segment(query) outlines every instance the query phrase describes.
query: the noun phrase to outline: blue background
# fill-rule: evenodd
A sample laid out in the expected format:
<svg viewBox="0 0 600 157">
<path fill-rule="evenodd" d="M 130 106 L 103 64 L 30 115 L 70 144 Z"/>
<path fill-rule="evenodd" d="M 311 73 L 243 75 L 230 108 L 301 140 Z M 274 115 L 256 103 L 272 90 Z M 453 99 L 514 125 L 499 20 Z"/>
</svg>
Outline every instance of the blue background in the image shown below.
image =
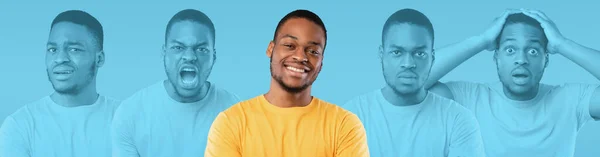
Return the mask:
<svg viewBox="0 0 600 157">
<path fill-rule="evenodd" d="M 560 2 L 507 0 L 490 2 L 466 1 L 405 2 L 399 1 L 330 2 L 308 1 L 262 1 L 244 2 L 225 0 L 219 2 L 187 1 L 154 2 L 105 0 L 101 2 L 54 1 L 20 1 L 2 0 L 0 4 L 0 97 L 0 121 L 24 105 L 37 100 L 54 92 L 46 76 L 44 61 L 45 45 L 47 40 L 51 21 L 60 12 L 72 9 L 81 9 L 95 16 L 104 25 L 106 64 L 99 69 L 97 84 L 99 93 L 122 100 L 140 89 L 166 78 L 160 54 L 167 22 L 178 11 L 189 8 L 197 9 L 206 13 L 215 22 L 216 34 L 217 61 L 209 79 L 221 87 L 237 94 L 245 100 L 266 92 L 269 87 L 269 61 L 265 52 L 279 19 L 292 10 L 303 8 L 316 12 L 324 21 L 328 30 L 328 41 L 323 68 L 313 88 L 313 95 L 340 105 L 355 96 L 381 88 L 384 84 L 380 63 L 376 55 L 381 39 L 381 29 L 388 16 L 401 8 L 413 8 L 421 11 L 429 17 L 434 25 L 436 36 L 435 47 L 440 47 L 460 41 L 483 32 L 495 17 L 499 16 L 506 8 L 528 8 L 541 10 L 551 18 L 566 37 L 591 48 L 600 49 L 598 41 L 600 25 L 598 3 L 591 1 L 564 1 Z M 491 52 L 482 52 L 449 73 L 442 81 L 461 80 L 484 82 L 498 81 L 498 77 Z M 567 82 L 600 83 L 596 78 L 575 64 L 559 55 L 552 55 L 542 82 L 549 84 L 561 84 Z M 576 156 L 598 156 L 600 149 L 595 149 L 600 141 L 600 123 L 591 121 L 580 131 L 577 141 Z"/>
</svg>

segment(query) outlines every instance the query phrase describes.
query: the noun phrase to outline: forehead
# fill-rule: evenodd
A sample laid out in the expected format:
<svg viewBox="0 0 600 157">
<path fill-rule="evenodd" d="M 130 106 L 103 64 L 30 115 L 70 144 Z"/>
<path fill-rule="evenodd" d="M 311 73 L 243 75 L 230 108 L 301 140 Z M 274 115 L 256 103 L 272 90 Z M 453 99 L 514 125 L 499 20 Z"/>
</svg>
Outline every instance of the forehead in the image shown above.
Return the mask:
<svg viewBox="0 0 600 157">
<path fill-rule="evenodd" d="M 201 23 L 188 20 L 182 20 L 184 21 L 179 21 L 172 24 L 169 31 L 167 38 L 169 40 L 174 39 L 183 42 L 185 41 L 190 42 L 205 42 L 210 41 L 212 34 L 212 33 L 209 27 Z"/>
<path fill-rule="evenodd" d="M 395 45 L 405 47 L 409 47 L 424 46 L 428 48 L 432 47 L 432 37 L 430 32 L 424 27 L 418 25 L 407 23 L 397 23 L 390 25 L 387 29 L 386 34 L 384 34 L 384 43 L 388 46 Z"/>
<path fill-rule="evenodd" d="M 320 43 L 324 43 L 325 41 L 325 33 L 323 29 L 318 25 L 313 22 L 308 20 L 304 18 L 292 18 L 283 23 L 279 29 L 277 34 L 278 38 L 280 38 L 287 34 L 290 35 L 294 36 L 299 38 L 299 40 L 307 40 L 314 41 Z"/>
<path fill-rule="evenodd" d="M 92 42 L 96 40 L 94 36 L 90 30 L 86 27 L 82 25 L 77 24 L 70 22 L 61 22 L 54 24 L 50 32 L 49 41 L 50 42 L 54 42 L 59 44 L 66 41 L 80 42 L 84 44 L 92 44 Z"/>
<path fill-rule="evenodd" d="M 504 43 L 506 42 L 510 43 L 515 42 L 524 42 L 537 41 L 541 42 L 544 41 L 544 35 L 543 31 L 539 28 L 532 26 L 528 24 L 520 23 L 515 23 L 511 24 L 508 24 L 504 27 L 501 35 L 500 36 L 500 43 Z"/>
</svg>

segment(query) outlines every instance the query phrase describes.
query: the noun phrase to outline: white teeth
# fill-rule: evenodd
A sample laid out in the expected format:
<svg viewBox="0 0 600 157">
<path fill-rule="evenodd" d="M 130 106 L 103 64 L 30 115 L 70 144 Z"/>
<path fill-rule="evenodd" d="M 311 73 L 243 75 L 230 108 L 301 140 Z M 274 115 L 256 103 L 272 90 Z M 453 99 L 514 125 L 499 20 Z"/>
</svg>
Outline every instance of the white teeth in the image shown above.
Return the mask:
<svg viewBox="0 0 600 157">
<path fill-rule="evenodd" d="M 56 72 L 54 73 L 61 74 L 70 74 L 73 72 L 71 71 L 58 71 L 60 72 Z"/>
<path fill-rule="evenodd" d="M 195 69 L 191 68 L 183 68 L 182 71 L 191 72 L 195 71 Z"/>
<path fill-rule="evenodd" d="M 289 70 L 291 70 L 295 72 L 303 73 L 306 71 L 304 69 L 300 69 L 289 66 L 285 67 Z"/>
</svg>

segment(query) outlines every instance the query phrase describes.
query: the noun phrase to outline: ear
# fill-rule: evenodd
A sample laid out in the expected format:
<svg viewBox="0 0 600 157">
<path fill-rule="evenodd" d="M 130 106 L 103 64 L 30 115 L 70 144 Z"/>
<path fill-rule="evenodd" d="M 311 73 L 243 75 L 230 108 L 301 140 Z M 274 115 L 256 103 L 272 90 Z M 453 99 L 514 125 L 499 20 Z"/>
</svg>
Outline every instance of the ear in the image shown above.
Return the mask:
<svg viewBox="0 0 600 157">
<path fill-rule="evenodd" d="M 434 63 L 435 65 L 435 49 L 433 49 L 431 53 L 432 58 L 432 62 L 431 65 L 432 67 Z"/>
<path fill-rule="evenodd" d="M 544 68 L 546 68 L 548 66 L 549 62 L 549 53 L 545 53 L 545 61 Z"/>
<path fill-rule="evenodd" d="M 98 67 L 102 67 L 105 62 L 105 55 L 103 50 L 102 50 L 96 53 L 96 66 Z"/>
<path fill-rule="evenodd" d="M 270 59 L 273 54 L 273 50 L 275 45 L 274 41 L 270 41 L 267 49 L 266 52 L 267 58 L 268 56 Z"/>
<path fill-rule="evenodd" d="M 383 47 L 381 44 L 378 49 L 378 57 L 380 60 L 381 61 L 382 61 L 382 57 L 383 53 L 384 49 L 383 51 Z"/>
<path fill-rule="evenodd" d="M 496 62 L 497 62 L 497 57 L 498 53 L 496 48 L 494 51 L 493 57 L 493 61 Z"/>
<path fill-rule="evenodd" d="M 212 65 L 213 67 L 216 61 L 217 56 L 216 55 L 216 49 L 213 49 L 213 61 L 211 67 L 212 69 Z"/>
<path fill-rule="evenodd" d="M 161 53 L 162 57 L 164 57 L 166 53 L 166 48 L 167 50 L 166 45 L 163 44 L 162 46 L 162 50 Z"/>
</svg>

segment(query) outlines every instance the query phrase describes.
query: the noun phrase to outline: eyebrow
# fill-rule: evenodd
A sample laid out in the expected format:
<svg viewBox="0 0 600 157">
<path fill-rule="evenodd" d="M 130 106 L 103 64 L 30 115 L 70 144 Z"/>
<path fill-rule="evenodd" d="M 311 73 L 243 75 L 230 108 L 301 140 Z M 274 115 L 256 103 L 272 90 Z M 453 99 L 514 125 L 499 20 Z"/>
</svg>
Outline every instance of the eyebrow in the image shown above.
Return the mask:
<svg viewBox="0 0 600 157">
<path fill-rule="evenodd" d="M 298 40 L 299 39 L 295 36 L 288 34 L 283 35 L 281 38 L 290 38 L 294 40 Z M 313 41 L 309 41 L 309 44 L 318 46 L 322 48 L 323 46 L 323 44 L 319 42 Z"/>
<path fill-rule="evenodd" d="M 72 41 L 66 41 L 65 44 L 69 46 L 78 46 L 85 47 L 84 44 L 80 43 L 82 42 Z M 58 45 L 54 42 L 48 42 L 47 45 L 52 46 L 56 46 Z"/>
<path fill-rule="evenodd" d="M 528 42 L 537 43 L 538 44 L 542 44 L 541 40 L 537 39 L 532 39 L 528 40 Z M 516 41 L 516 39 L 512 38 L 507 38 L 505 39 L 500 42 L 512 41 Z"/>
<path fill-rule="evenodd" d="M 298 38 L 294 36 L 287 34 L 284 35 L 280 38 L 291 38 L 295 40 L 298 40 Z"/>
<path fill-rule="evenodd" d="M 201 41 L 203 42 L 193 44 L 193 46 L 204 46 L 208 45 L 208 42 L 206 41 Z M 173 39 L 168 42 L 175 43 L 181 45 L 187 45 L 182 42 L 175 39 Z"/>
<path fill-rule="evenodd" d="M 389 46 L 395 49 L 400 49 L 400 50 L 404 51 L 407 49 L 405 48 L 404 47 L 393 44 Z M 427 48 L 425 45 L 419 45 L 421 46 L 417 46 L 414 48 L 412 49 L 419 50 Z"/>
</svg>

